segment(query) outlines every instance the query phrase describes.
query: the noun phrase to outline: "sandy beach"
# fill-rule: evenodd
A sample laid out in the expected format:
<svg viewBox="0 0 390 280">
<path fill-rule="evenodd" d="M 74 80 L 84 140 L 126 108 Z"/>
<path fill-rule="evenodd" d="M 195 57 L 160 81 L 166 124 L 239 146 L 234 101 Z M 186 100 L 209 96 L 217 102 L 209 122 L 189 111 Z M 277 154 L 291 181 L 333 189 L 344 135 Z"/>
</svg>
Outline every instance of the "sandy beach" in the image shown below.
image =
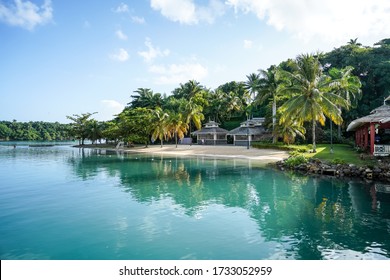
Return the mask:
<svg viewBox="0 0 390 280">
<path fill-rule="evenodd" d="M 138 147 L 119 149 L 128 152 L 137 152 L 157 154 L 162 154 L 184 156 L 203 156 L 219 158 L 246 159 L 256 160 L 265 163 L 269 163 L 278 161 L 288 157 L 288 153 L 284 151 L 269 149 L 261 149 L 253 148 L 247 149 L 247 147 L 235 146 L 218 146 L 196 145 L 177 145 L 177 149 L 175 145 L 165 145 L 161 148 L 160 145 L 153 145 L 146 148 L 144 147 Z"/>
</svg>

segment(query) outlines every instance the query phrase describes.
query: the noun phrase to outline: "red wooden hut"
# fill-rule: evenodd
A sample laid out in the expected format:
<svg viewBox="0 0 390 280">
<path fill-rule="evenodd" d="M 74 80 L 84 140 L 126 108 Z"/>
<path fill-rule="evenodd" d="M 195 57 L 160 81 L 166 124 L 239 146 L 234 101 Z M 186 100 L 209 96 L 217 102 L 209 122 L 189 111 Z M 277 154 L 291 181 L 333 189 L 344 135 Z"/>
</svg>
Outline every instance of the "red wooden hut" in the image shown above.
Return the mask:
<svg viewBox="0 0 390 280">
<path fill-rule="evenodd" d="M 390 154 L 390 106 L 385 104 L 371 111 L 370 115 L 357 119 L 351 122 L 347 128 L 347 131 L 355 131 L 355 142 L 357 146 L 365 150 L 368 150 L 372 155 L 379 156 L 386 156 Z"/>
</svg>

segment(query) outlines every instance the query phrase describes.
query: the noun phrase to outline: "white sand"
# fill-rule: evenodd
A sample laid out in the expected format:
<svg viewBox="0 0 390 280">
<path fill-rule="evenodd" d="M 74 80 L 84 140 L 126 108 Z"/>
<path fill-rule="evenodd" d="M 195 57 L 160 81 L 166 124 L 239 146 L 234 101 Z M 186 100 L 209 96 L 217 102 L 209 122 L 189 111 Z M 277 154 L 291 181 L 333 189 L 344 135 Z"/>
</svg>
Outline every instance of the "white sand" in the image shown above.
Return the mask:
<svg viewBox="0 0 390 280">
<path fill-rule="evenodd" d="M 146 148 L 144 147 L 139 147 L 120 149 L 127 152 L 138 152 L 156 154 L 162 154 L 184 156 L 205 156 L 219 158 L 248 159 L 261 161 L 263 163 L 275 162 L 284 159 L 288 157 L 288 153 L 284 151 L 269 149 L 261 149 L 253 148 L 247 149 L 247 147 L 235 146 L 216 146 L 200 145 L 194 144 L 196 145 L 177 145 L 177 149 L 175 145 L 163 145 L 162 149 L 159 145 L 153 145 Z"/>
</svg>

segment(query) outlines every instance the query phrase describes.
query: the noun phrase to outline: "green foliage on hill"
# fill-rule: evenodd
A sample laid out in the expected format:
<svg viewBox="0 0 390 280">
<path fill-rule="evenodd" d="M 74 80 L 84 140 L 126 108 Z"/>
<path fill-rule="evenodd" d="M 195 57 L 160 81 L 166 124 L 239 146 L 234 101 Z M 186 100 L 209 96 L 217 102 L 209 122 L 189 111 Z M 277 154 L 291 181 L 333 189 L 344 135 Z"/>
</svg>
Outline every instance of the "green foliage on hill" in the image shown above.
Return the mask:
<svg viewBox="0 0 390 280">
<path fill-rule="evenodd" d="M 26 122 L 18 122 L 15 120 L 13 121 L 0 121 L 0 140 L 42 141 L 56 141 L 67 140 L 71 139 L 70 134 L 69 136 L 70 125 L 66 124 L 61 124 L 57 122 L 44 122 L 34 121 Z"/>
</svg>

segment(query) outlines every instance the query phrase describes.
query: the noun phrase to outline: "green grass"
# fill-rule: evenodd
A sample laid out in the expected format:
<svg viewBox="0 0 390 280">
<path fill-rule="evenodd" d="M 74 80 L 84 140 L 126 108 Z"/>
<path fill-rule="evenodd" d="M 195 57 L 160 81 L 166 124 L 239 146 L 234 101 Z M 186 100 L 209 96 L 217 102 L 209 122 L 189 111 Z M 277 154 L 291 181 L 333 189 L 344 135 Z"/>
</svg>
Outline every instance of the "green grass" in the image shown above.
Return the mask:
<svg viewBox="0 0 390 280">
<path fill-rule="evenodd" d="M 367 160 L 364 161 L 360 159 L 360 154 L 355 151 L 354 148 L 349 145 L 343 144 L 333 144 L 333 153 L 330 152 L 331 144 L 318 144 L 316 153 L 305 153 L 305 156 L 310 157 L 316 158 L 322 160 L 330 162 L 344 162 L 350 164 L 361 165 L 368 164 Z"/>
<path fill-rule="evenodd" d="M 283 150 L 290 151 L 292 155 L 297 155 L 302 154 L 307 158 L 316 158 L 325 161 L 336 163 L 343 163 L 359 165 L 360 166 L 369 164 L 368 160 L 361 160 L 360 155 L 352 146 L 344 144 L 333 144 L 333 153 L 330 153 L 330 144 L 317 144 L 316 153 L 306 152 L 302 153 L 302 149 L 308 151 L 312 149 L 311 145 L 287 145 L 280 143 L 275 144 L 269 143 L 261 143 L 255 142 L 252 146 L 256 148 L 265 149 L 263 148 L 278 149 Z"/>
</svg>

